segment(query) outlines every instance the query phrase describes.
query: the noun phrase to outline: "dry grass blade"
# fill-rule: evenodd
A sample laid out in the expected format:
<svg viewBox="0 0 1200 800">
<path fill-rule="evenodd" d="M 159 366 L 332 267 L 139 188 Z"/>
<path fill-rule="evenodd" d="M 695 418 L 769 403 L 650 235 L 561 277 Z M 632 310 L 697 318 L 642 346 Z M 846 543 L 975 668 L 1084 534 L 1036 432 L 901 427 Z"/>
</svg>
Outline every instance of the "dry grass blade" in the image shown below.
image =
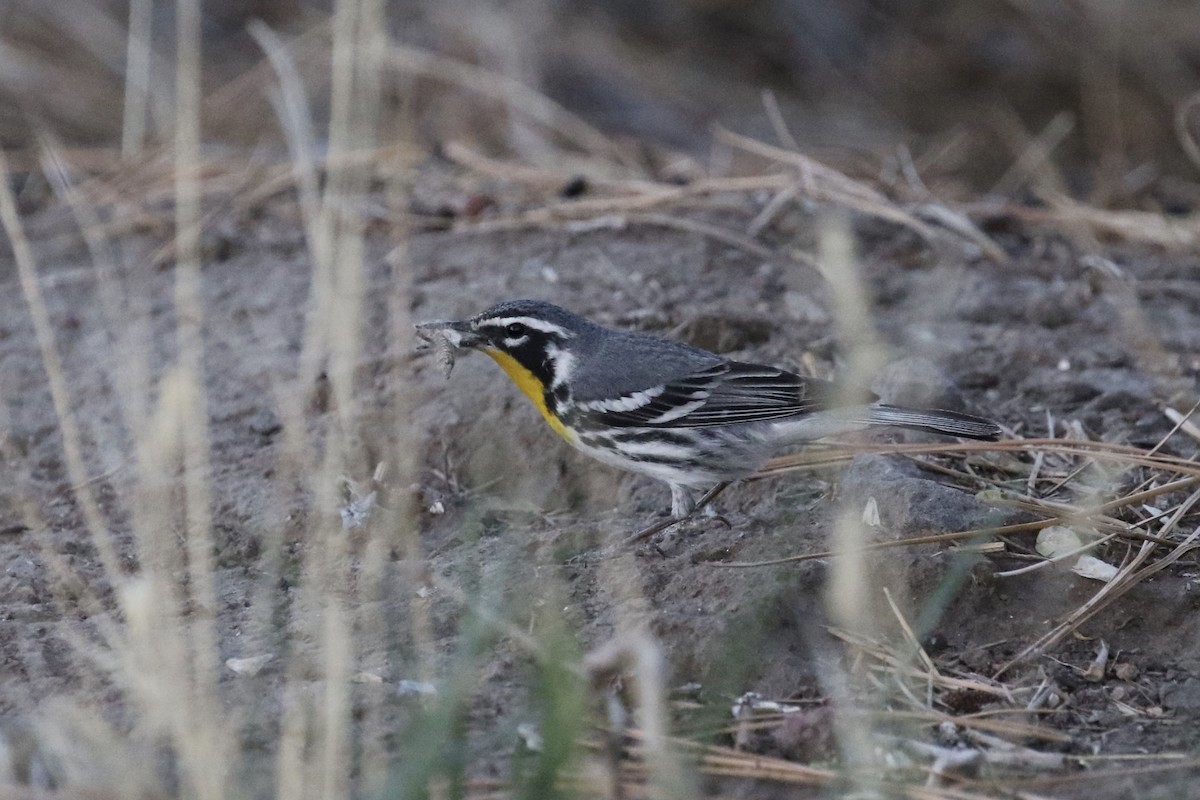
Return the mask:
<svg viewBox="0 0 1200 800">
<path fill-rule="evenodd" d="M 1198 408 L 1194 406 L 1186 415 L 1173 408 L 1169 408 L 1164 409 L 1164 413 L 1174 424 L 1176 430 L 1180 430 L 1200 442 L 1200 427 L 1191 421 Z"/>
<path fill-rule="evenodd" d="M 795 185 L 799 194 L 820 201 L 831 202 L 866 215 L 892 222 L 910 229 L 927 241 L 936 241 L 938 232 L 914 215 L 900 208 L 880 192 L 840 172 L 798 152 L 773 146 L 719 127 L 716 134 L 719 141 L 745 151 L 794 168 L 800 173 Z M 980 247 L 989 257 L 1003 261 L 1007 260 L 1004 251 L 964 216 L 943 206 L 927 204 L 926 208 L 942 226 L 957 238 L 967 240 Z"/>
<path fill-rule="evenodd" d="M 889 589 L 884 587 L 884 594 L 889 607 L 896 619 L 912 652 L 918 657 L 928 673 L 936 676 L 937 670 L 932 660 L 921 644 L 913 629 L 895 602 Z"/>
<path fill-rule="evenodd" d="M 900 455 L 935 455 L 939 453 L 1007 452 L 1042 451 L 1059 453 L 1069 456 L 1104 457 L 1120 461 L 1131 461 L 1143 467 L 1175 471 L 1182 474 L 1200 477 L 1200 464 L 1177 456 L 1166 456 L 1131 445 L 1124 445 L 1085 439 L 1014 439 L 1001 441 L 973 441 L 969 443 L 939 444 L 860 445 L 840 444 L 835 446 L 849 457 L 858 452 L 879 452 Z M 785 471 L 793 465 L 804 465 L 804 452 L 794 456 L 781 456 L 768 462 L 762 473 Z"/>
<path fill-rule="evenodd" d="M 994 196 L 1008 196 L 1015 192 L 1025 183 L 1032 180 L 1039 189 L 1048 186 L 1061 189 L 1064 183 L 1052 158 L 1053 153 L 1075 127 L 1075 117 L 1067 112 L 1061 112 L 1049 121 L 1041 132 L 1032 138 L 1017 121 L 1013 121 L 1011 127 L 1015 128 L 1014 135 L 1028 139 L 1016 160 L 1003 176 L 994 184 L 988 194 Z"/>
<path fill-rule="evenodd" d="M 569 171 L 543 166 L 534 166 L 486 156 L 460 141 L 450 141 L 443 145 L 442 152 L 445 157 L 468 170 L 498 180 L 552 192 L 557 192 L 577 175 Z M 678 196 L 684 191 L 684 187 L 668 185 L 635 177 L 611 177 L 601 174 L 588 174 L 587 179 L 591 186 L 632 194 L 670 195 Z"/>
<path fill-rule="evenodd" d="M 190 621 L 190 683 L 186 700 L 189 712 L 179 716 L 174 734 L 184 772 L 194 793 L 203 800 L 218 800 L 225 795 L 226 770 L 214 766 L 227 762 L 228 739 L 216 709 L 209 701 L 216 696 L 217 666 L 211 654 L 219 652 L 216 624 L 216 589 L 214 576 L 207 397 L 204 388 L 203 300 L 200 257 L 201 195 L 199 174 L 201 83 L 201 20 L 199 0 L 179 0 L 176 13 L 177 58 L 175 140 L 175 220 L 178 258 L 175 267 L 175 302 L 178 318 L 180 402 L 179 423 L 182 441 L 186 531 L 185 540 L 190 598 L 197 612 Z"/>
<path fill-rule="evenodd" d="M 630 222 L 662 227 L 699 235 L 744 251 L 766 260 L 778 257 L 774 251 L 735 231 L 715 225 L 681 217 L 673 217 L 665 214 L 653 213 L 642 213 L 629 215 Z"/>
<path fill-rule="evenodd" d="M 1129 759 L 1171 759 L 1173 763 L 1140 766 L 1123 766 L 1117 769 L 1086 770 L 1057 776 L 1015 777 L 1005 782 L 1003 787 L 993 784 L 995 789 L 1004 791 L 1006 796 L 1011 796 L 1015 792 L 1021 797 L 1030 796 L 1024 791 L 1028 788 L 1046 788 L 1076 786 L 1084 786 L 1094 783 L 1101 783 L 1124 779 L 1131 775 L 1161 775 L 1165 777 L 1174 772 L 1200 770 L 1200 760 L 1191 754 L 1172 754 L 1163 754 L 1131 755 Z M 1079 756 L 1079 760 L 1085 764 L 1095 759 L 1086 756 Z"/>
<path fill-rule="evenodd" d="M 848 777 L 865 790 L 886 792 L 890 796 L 908 797 L 912 800 L 986 800 L 987 796 L 956 787 L 941 787 L 924 785 L 915 777 L 907 782 L 900 773 L 893 779 L 882 777 L 879 770 L 833 770 L 817 768 L 763 755 L 746 753 L 728 748 L 710 745 L 696 747 L 700 768 L 706 774 L 722 777 L 742 778 L 784 784 L 819 786 L 838 785 Z"/>
<path fill-rule="evenodd" d="M 815 767 L 775 757 L 749 753 L 724 746 L 704 744 L 686 739 L 675 739 L 673 745 L 699 762 L 700 769 L 708 775 L 742 778 L 787 784 L 825 786 L 842 779 L 846 774 L 839 770 Z M 643 736 L 641 731 L 633 729 L 625 732 L 636 742 L 640 742 Z M 632 748 L 632 754 L 640 756 L 642 749 L 639 745 Z M 901 787 L 898 783 L 888 785 L 897 788 Z"/>
<path fill-rule="evenodd" d="M 1009 719 L 992 719 L 982 713 L 976 714 L 954 715 L 933 710 L 926 713 L 912 712 L 887 712 L 888 717 L 923 721 L 933 724 L 949 723 L 964 729 L 984 731 L 1016 740 L 1036 740 L 1063 745 L 1074 741 L 1071 736 L 1060 731 L 1032 723 L 1024 723 Z M 1009 715 L 1014 713 L 1020 709 L 1006 709 L 995 713 Z M 1007 699 L 1018 695 L 1018 690 L 1007 689 Z"/>
<path fill-rule="evenodd" d="M 298 190 L 307 240 L 317 263 L 326 263 L 332 244 L 324 227 L 318 224 L 320 204 L 319 181 L 314 155 L 316 138 L 299 73 L 287 49 L 275 34 L 263 23 L 256 21 L 249 26 L 249 31 L 264 51 L 279 80 L 279 93 L 275 107 L 287 139 L 291 157 L 291 178 Z"/>
<path fill-rule="evenodd" d="M 610 178 L 602 176 L 588 176 L 588 181 L 597 188 L 612 191 L 615 195 L 556 202 L 526 213 L 521 219 L 544 221 L 555 219 L 585 219 L 599 215 L 621 213 L 679 204 L 723 193 L 747 193 L 768 190 L 783 190 L 792 184 L 791 178 L 784 175 L 759 175 L 753 176 L 698 179 L 683 185 L 650 181 L 638 178 Z M 577 175 L 572 173 L 485 157 L 461 142 L 450 142 L 443 148 L 446 157 L 464 167 L 485 176 L 539 189 L 556 191 Z"/>
<path fill-rule="evenodd" d="M 840 172 L 800 153 L 767 144 L 719 127 L 715 133 L 718 141 L 778 163 L 789 165 L 799 170 L 804 182 L 810 182 L 815 190 L 843 199 L 850 199 L 891 208 L 891 204 L 883 194 L 861 182 L 852 179 Z M 909 218 L 911 222 L 918 231 L 924 228 L 919 221 Z M 893 212 L 901 217 L 908 216 L 893 207 Z"/>
<path fill-rule="evenodd" d="M 781 145 L 793 151 L 797 151 L 801 148 L 798 141 L 794 136 L 786 123 L 782 109 L 774 92 L 769 89 L 763 89 L 761 96 L 764 108 L 775 134 Z"/>
<path fill-rule="evenodd" d="M 995 205 L 977 206 L 970 210 L 975 217 L 994 217 L 999 212 L 1025 222 L 1057 227 L 1079 226 L 1100 235 L 1119 238 L 1124 241 L 1151 244 L 1177 250 L 1193 250 L 1200 241 L 1200 215 L 1168 216 L 1159 213 L 1129 210 L 1105 210 L 1082 204 L 1062 194 L 1047 198 L 1050 208 L 1033 208 L 1009 205 L 999 209 Z"/>
<path fill-rule="evenodd" d="M 989 237 L 964 213 L 941 203 L 923 203 L 914 209 L 917 214 L 936 223 L 959 237 L 976 245 L 992 261 L 1003 264 L 1009 262 L 1009 256 L 1000 246 Z"/>
<path fill-rule="evenodd" d="M 686 798 L 696 791 L 675 754 L 675 749 L 668 734 L 669 722 L 663 698 L 667 695 L 664 680 L 665 663 L 661 649 L 655 640 L 643 631 L 618 637 L 596 649 L 585 658 L 583 666 L 594 683 L 610 684 L 621 681 L 621 674 L 631 674 L 637 697 L 637 711 L 642 727 L 639 731 L 639 740 L 652 777 L 655 796 Z"/>
<path fill-rule="evenodd" d="M 1017 569 L 995 572 L 995 578 L 1006 578 L 1029 573 L 1072 559 L 1096 549 L 1118 538 L 1122 533 L 1113 533 L 1085 543 L 1078 547 L 1059 553 L 1045 560 Z"/>
<path fill-rule="evenodd" d="M 1196 92 L 1177 105 L 1175 120 L 1176 135 L 1181 146 L 1196 168 L 1200 170 L 1200 147 L 1190 125 L 1191 114 L 1200 106 L 1200 92 Z"/>
<path fill-rule="evenodd" d="M 76 496 L 92 534 L 105 573 L 115 580 L 122 573 L 114 547 L 112 535 L 92 491 L 82 448 L 82 432 L 73 409 L 63 364 L 55 341 L 54 326 L 48 311 L 37 273 L 32 250 L 26 237 L 11 187 L 8 165 L 4 153 L 0 149 L 0 221 L 7 235 L 16 263 L 19 283 L 32 320 L 43 366 L 48 379 L 51 398 L 62 433 L 68 475 L 73 486 L 81 487 Z"/>
<path fill-rule="evenodd" d="M 908 659 L 892 650 L 890 646 L 880 642 L 836 628 L 830 628 L 829 633 L 855 648 L 872 657 L 889 670 L 911 678 L 932 681 L 938 688 L 974 691 L 996 696 L 1010 701 L 1012 697 L 1011 691 L 995 682 L 988 683 L 983 679 L 972 679 L 958 678 L 940 673 L 930 673 L 911 666 Z"/>
<path fill-rule="evenodd" d="M 772 458 L 756 477 L 772 475 L 799 469 L 811 468 L 814 463 L 822 465 L 847 460 L 857 454 L 863 452 L 908 455 L 1042 451 L 1074 456 L 1100 458 L 1120 463 L 1130 463 L 1149 468 L 1175 472 L 1200 479 L 1200 464 L 1181 457 L 1163 455 L 1134 446 L 1078 439 L 1029 438 L 992 442 L 921 444 L 872 445 L 838 444 L 820 452 L 823 458 L 833 451 L 833 457 L 824 462 L 812 460 L 806 452 Z"/>
<path fill-rule="evenodd" d="M 984 528 L 923 536 L 910 537 L 902 540 L 876 543 L 865 545 L 860 552 L 867 553 L 890 549 L 920 545 L 949 543 L 978 538 L 984 536 L 1032 531 L 1060 523 L 1059 518 L 1028 523 L 1022 523 L 994 528 Z M 742 569 L 784 565 L 837 557 L 844 551 L 829 550 L 820 552 L 752 562 L 714 562 L 708 565 L 715 569 Z"/>
<path fill-rule="evenodd" d="M 815 768 L 782 759 L 746 753 L 718 746 L 706 746 L 699 753 L 701 770 L 708 774 L 729 777 L 737 777 L 791 784 L 814 785 L 825 785 L 838 779 L 839 774 L 833 771 Z"/>
<path fill-rule="evenodd" d="M 127 38 L 126 69 L 126 81 L 123 112 L 121 150 L 122 156 L 127 159 L 139 157 L 145 145 L 146 127 L 150 87 L 152 12 L 152 0 L 132 0 L 129 5 L 129 32 Z"/>
</svg>

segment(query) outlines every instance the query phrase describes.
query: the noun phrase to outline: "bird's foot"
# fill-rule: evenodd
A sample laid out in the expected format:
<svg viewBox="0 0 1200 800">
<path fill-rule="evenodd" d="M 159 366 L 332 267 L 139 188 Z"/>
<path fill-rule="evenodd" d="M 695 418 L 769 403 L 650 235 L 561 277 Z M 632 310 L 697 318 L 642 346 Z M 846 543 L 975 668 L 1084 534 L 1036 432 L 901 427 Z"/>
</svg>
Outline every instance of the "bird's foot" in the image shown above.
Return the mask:
<svg viewBox="0 0 1200 800">
<path fill-rule="evenodd" d="M 621 545 L 630 545 L 648 538 L 692 517 L 697 510 L 706 509 L 706 516 L 713 516 L 731 528 L 729 521 L 717 514 L 712 514 L 707 510 L 708 504 L 730 484 L 727 480 L 716 485 L 697 500 L 693 500 L 690 493 L 685 488 L 672 486 L 672 515 L 653 524 L 627 538 Z"/>
<path fill-rule="evenodd" d="M 733 524 L 727 517 L 720 513 L 713 512 L 715 513 L 705 513 L 705 520 L 718 523 L 722 525 L 727 529 L 732 530 Z"/>
</svg>

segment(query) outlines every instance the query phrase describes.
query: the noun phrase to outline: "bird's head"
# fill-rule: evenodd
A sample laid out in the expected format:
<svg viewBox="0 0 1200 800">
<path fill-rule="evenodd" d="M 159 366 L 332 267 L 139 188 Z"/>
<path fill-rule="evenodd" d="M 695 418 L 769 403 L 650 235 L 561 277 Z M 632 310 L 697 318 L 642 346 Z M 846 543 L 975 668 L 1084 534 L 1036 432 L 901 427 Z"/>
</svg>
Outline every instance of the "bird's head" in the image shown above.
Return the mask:
<svg viewBox="0 0 1200 800">
<path fill-rule="evenodd" d="M 536 300 L 513 300 L 499 303 L 466 320 L 419 323 L 416 327 L 418 335 L 429 341 L 440 337 L 455 349 L 479 350 L 489 355 L 512 375 L 515 368 L 519 367 L 536 379 L 544 387 L 554 387 L 565 381 L 574 365 L 573 347 L 578 340 L 597 327 L 587 320 L 550 303 Z"/>
</svg>

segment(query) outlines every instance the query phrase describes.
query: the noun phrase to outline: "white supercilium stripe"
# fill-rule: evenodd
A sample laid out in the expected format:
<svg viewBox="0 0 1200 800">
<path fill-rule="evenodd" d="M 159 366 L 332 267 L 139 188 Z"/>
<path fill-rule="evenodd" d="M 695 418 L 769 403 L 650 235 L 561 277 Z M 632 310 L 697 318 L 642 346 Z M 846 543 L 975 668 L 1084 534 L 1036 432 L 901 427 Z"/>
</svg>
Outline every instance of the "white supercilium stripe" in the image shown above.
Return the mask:
<svg viewBox="0 0 1200 800">
<path fill-rule="evenodd" d="M 491 326 L 498 327 L 505 327 L 514 323 L 519 323 L 531 329 L 550 334 L 554 334 L 563 339 L 574 337 L 572 332 L 562 327 L 535 317 L 520 316 L 518 317 L 507 317 L 486 319 L 477 323 L 479 327 Z"/>
</svg>

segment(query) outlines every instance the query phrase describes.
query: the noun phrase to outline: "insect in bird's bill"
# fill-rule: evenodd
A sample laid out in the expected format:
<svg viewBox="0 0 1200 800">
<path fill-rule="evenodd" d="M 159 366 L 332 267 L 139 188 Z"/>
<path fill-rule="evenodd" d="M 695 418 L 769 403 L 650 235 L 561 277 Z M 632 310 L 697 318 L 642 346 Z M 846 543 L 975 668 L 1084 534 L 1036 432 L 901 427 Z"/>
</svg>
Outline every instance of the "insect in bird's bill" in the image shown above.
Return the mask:
<svg viewBox="0 0 1200 800">
<path fill-rule="evenodd" d="M 872 426 L 892 426 L 972 439 L 995 440 L 1001 429 L 988 419 L 948 410 L 907 408 L 880 403 L 848 407 L 835 406 L 834 384 L 771 366 L 730 360 L 696 347 L 642 333 L 609 329 L 547 302 L 532 300 L 504 301 L 467 320 L 417 324 L 417 334 L 433 348 L 442 372 L 449 377 L 457 350 L 479 350 L 489 355 L 530 399 L 552 429 L 575 448 L 605 463 L 661 480 L 672 489 L 672 521 L 685 518 L 695 509 L 697 492 L 755 473 L 773 455 L 789 446 Z"/>
</svg>

